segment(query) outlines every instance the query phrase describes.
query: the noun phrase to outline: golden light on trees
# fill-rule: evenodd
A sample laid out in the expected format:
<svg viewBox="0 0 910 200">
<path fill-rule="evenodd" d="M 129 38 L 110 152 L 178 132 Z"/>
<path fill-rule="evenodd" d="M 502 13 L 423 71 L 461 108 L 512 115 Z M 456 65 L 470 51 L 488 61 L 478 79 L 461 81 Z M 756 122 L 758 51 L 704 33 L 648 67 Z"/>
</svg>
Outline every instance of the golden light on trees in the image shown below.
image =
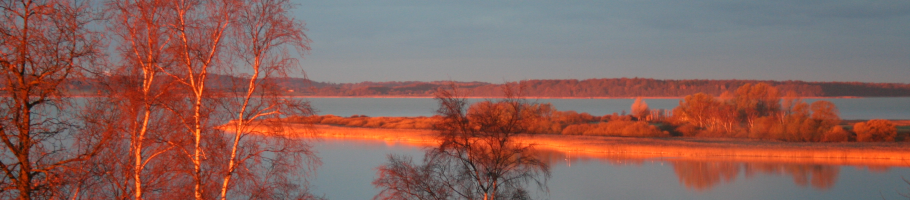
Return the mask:
<svg viewBox="0 0 910 200">
<path fill-rule="evenodd" d="M 896 128 L 894 124 L 887 120 L 877 119 L 873 119 L 866 122 L 860 122 L 855 124 L 853 128 L 857 135 L 857 142 L 864 142 L 887 141 L 889 142 L 894 140 L 896 136 Z"/>
<path fill-rule="evenodd" d="M 307 102 L 281 97 L 283 89 L 275 85 L 274 79 L 286 78 L 288 71 L 299 71 L 293 53 L 306 53 L 309 49 L 302 22 L 289 17 L 290 2 L 281 0 L 171 1 L 145 0 L 110 0 L 105 3 L 110 19 L 109 31 L 117 42 L 118 63 L 97 70 L 100 97 L 95 105 L 107 105 L 98 109 L 97 119 L 86 124 L 102 131 L 122 133 L 97 157 L 93 158 L 95 183 L 80 190 L 82 197 L 100 199 L 180 199 L 191 197 L 198 199 L 257 198 L 312 198 L 301 179 L 318 165 L 318 160 L 304 139 L 288 136 L 281 115 L 307 115 L 313 113 Z M 219 129 L 222 124 L 231 128 Z"/>
<path fill-rule="evenodd" d="M 640 97 L 636 97 L 631 107 L 631 109 L 632 115 L 642 121 L 649 121 L 650 117 L 650 108 L 649 110 L 647 103 Z"/>
<path fill-rule="evenodd" d="M 0 199 L 30 199 L 67 198 L 71 191 L 79 188 L 84 177 L 73 174 L 86 172 L 78 166 L 95 155 L 110 137 L 111 132 L 80 131 L 75 118 L 88 116 L 68 110 L 82 109 L 73 105 L 63 85 L 67 81 L 82 77 L 84 70 L 103 64 L 101 35 L 88 27 L 98 18 L 88 1 L 12 0 L 0 2 L 0 92 L 3 96 L 0 100 L 0 152 L 0 170 L 3 175 L 0 179 Z M 63 138 L 75 138 L 76 142 L 69 141 Z M 75 143 L 74 145 L 59 145 L 57 144 Z"/>
<path fill-rule="evenodd" d="M 834 104 L 823 100 L 815 101 L 811 105 L 804 102 L 791 92 L 785 97 L 782 106 L 778 90 L 766 84 L 761 83 L 753 85 L 746 84 L 736 90 L 732 97 L 727 100 L 715 98 L 709 95 L 701 93 L 686 96 L 674 110 L 672 121 L 677 124 L 676 131 L 680 132 L 685 136 L 734 137 L 745 137 L 757 139 L 768 139 L 790 141 L 813 142 L 821 141 L 838 142 L 847 141 L 849 135 L 839 125 L 841 121 L 838 110 Z"/>
<path fill-rule="evenodd" d="M 746 84 L 737 89 L 734 96 L 733 101 L 738 113 L 739 117 L 745 121 L 750 128 L 754 126 L 755 120 L 761 117 L 772 115 L 776 111 L 780 109 L 780 96 L 779 92 L 776 88 L 764 83 L 759 83 L 757 84 Z"/>
</svg>

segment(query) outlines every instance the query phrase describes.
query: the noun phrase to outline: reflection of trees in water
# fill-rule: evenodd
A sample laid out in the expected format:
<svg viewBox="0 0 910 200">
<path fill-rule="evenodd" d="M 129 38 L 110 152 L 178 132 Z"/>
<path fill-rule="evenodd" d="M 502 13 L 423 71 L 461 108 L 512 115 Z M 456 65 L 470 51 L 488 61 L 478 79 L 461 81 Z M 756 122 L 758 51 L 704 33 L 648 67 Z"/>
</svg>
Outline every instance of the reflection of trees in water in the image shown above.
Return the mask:
<svg viewBox="0 0 910 200">
<path fill-rule="evenodd" d="M 824 190 L 831 188 L 835 185 L 841 166 L 833 165 L 790 163 L 755 163 L 736 161 L 713 161 L 672 159 L 667 163 L 671 164 L 681 184 L 690 189 L 698 191 L 709 190 L 721 184 L 734 182 L 742 173 L 744 178 L 749 179 L 763 174 L 768 175 L 775 175 L 792 177 L 794 184 L 805 187 L 810 186 L 814 188 Z M 544 149 L 537 151 L 540 158 L 553 165 L 565 165 L 570 166 L 577 162 L 599 161 L 616 166 L 640 166 L 649 162 L 666 162 L 660 159 L 640 157 L 632 155 L 606 154 L 590 154 L 559 151 L 555 150 Z M 873 166 L 860 166 L 872 172 L 886 172 L 889 167 Z"/>
<path fill-rule="evenodd" d="M 886 166 L 857 166 L 858 169 L 863 169 L 867 170 L 871 172 L 877 172 L 882 173 L 887 172 L 890 168 Z"/>
<path fill-rule="evenodd" d="M 721 183 L 729 183 L 734 181 L 742 171 L 747 179 L 759 174 L 769 174 L 791 176 L 796 184 L 800 186 L 811 186 L 817 189 L 828 189 L 834 186 L 837 177 L 839 173 L 839 166 L 810 164 L 789 164 L 767 163 L 748 163 L 726 162 L 692 161 L 671 161 L 674 169 L 681 183 L 688 188 L 700 191 L 710 189 Z"/>
<path fill-rule="evenodd" d="M 479 102 L 466 109 L 466 99 L 458 97 L 456 91 L 440 90 L 436 97 L 440 102 L 439 114 L 444 118 L 434 127 L 439 133 L 440 145 L 427 151 L 422 164 L 415 164 L 410 157 L 390 156 L 389 163 L 378 168 L 378 178 L 372 183 L 382 191 L 374 199 L 531 199 L 524 185 L 534 183 L 543 188 L 549 175 L 549 164 L 535 154 L 532 146 L 515 140 L 514 136 L 520 133 L 526 133 L 529 123 L 540 116 L 539 107 L 514 97 L 508 87 L 503 89 L 507 98 L 495 102 L 487 101 Z"/>
<path fill-rule="evenodd" d="M 820 165 L 790 164 L 745 164 L 747 177 L 752 177 L 756 173 L 765 173 L 792 176 L 794 183 L 800 186 L 811 186 L 818 189 L 828 189 L 833 187 L 839 172 L 840 166 Z"/>
<path fill-rule="evenodd" d="M 623 165 L 640 166 L 645 164 L 649 159 L 638 157 L 632 157 L 627 155 L 609 154 L 595 155 L 571 152 L 567 152 L 549 149 L 536 149 L 535 154 L 542 160 L 551 165 L 565 165 L 570 166 L 574 163 L 594 161 L 605 162 L 610 165 Z"/>
<path fill-rule="evenodd" d="M 680 181 L 684 185 L 688 188 L 701 191 L 709 189 L 721 183 L 721 182 L 728 183 L 734 181 L 739 173 L 740 169 L 740 165 L 738 164 L 721 162 L 702 162 L 680 161 L 672 162 L 674 170 Z"/>
</svg>

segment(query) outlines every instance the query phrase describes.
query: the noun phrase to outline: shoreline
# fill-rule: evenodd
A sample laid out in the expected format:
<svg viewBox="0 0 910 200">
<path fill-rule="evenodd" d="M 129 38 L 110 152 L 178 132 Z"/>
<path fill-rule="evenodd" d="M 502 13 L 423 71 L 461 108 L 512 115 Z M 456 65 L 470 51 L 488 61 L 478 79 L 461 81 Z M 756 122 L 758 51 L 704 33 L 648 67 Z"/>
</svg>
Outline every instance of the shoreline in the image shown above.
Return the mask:
<svg viewBox="0 0 910 200">
<path fill-rule="evenodd" d="M 430 96 L 383 96 L 379 95 L 369 96 L 310 96 L 292 95 L 286 97 L 301 98 L 380 98 L 394 98 L 411 99 L 409 98 L 418 99 L 431 99 L 436 97 Z M 551 97 L 529 96 L 524 96 L 523 99 L 634 99 L 638 97 Z M 470 99 L 493 99 L 502 98 L 501 96 L 497 97 L 489 96 L 467 96 L 463 98 Z M 644 99 L 681 99 L 685 97 L 641 97 Z"/>
<path fill-rule="evenodd" d="M 542 150 L 550 150 L 573 155 L 602 159 L 639 159 L 684 160 L 759 162 L 802 163 L 836 165 L 910 167 L 910 143 L 899 142 L 879 143 L 803 143 L 715 138 L 644 138 L 622 137 L 587 136 L 545 135 L 523 135 L 517 137 L 518 141 L 531 144 Z M 346 127 L 326 125 L 312 125 L 316 132 L 302 137 L 336 139 L 383 141 L 389 144 L 401 144 L 424 147 L 432 146 L 437 144 L 434 131 L 419 129 L 393 129 Z M 295 124 L 293 129 L 302 128 L 303 124 Z"/>
<path fill-rule="evenodd" d="M 409 98 L 422 99 L 431 99 L 435 96 L 409 96 L 387 95 L 348 96 L 338 96 L 308 95 L 280 95 L 280 97 L 299 98 L 400 98 L 405 99 Z M 824 96 L 807 96 L 799 98 L 806 99 L 851 99 L 874 98 L 905 98 L 910 96 L 832 96 L 828 97 Z M 525 96 L 524 99 L 634 99 L 639 97 L 639 96 L 629 97 L 556 97 L 534 96 Z M 686 96 L 640 96 L 642 99 L 682 99 Z M 105 95 L 89 94 L 74 94 L 65 96 L 69 97 L 82 98 L 105 97 Z M 501 96 L 467 96 L 466 99 L 493 99 L 502 98 Z"/>
<path fill-rule="evenodd" d="M 380 95 L 358 96 L 323 96 L 293 95 L 288 95 L 283 97 L 302 98 L 400 98 L 405 99 L 409 98 L 422 99 L 431 99 L 435 97 L 431 96 L 392 96 Z M 532 96 L 525 96 L 524 99 L 634 99 L 638 97 L 554 97 Z M 873 98 L 904 98 L 902 97 L 873 97 L 851 96 L 833 96 L 831 97 L 800 97 L 804 99 L 850 99 Z M 655 96 L 651 97 L 647 96 L 640 96 L 644 99 L 681 99 L 686 96 L 673 97 L 675 96 Z M 467 96 L 466 99 L 492 99 L 501 98 L 501 96 L 497 97 L 489 96 Z"/>
</svg>

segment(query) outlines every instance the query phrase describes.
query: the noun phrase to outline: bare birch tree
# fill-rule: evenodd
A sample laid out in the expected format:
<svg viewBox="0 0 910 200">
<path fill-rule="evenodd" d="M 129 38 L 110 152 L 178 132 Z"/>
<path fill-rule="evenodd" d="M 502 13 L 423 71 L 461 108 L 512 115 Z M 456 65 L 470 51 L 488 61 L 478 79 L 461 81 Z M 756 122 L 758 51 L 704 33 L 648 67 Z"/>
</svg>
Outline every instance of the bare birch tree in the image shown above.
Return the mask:
<svg viewBox="0 0 910 200">
<path fill-rule="evenodd" d="M 104 81 L 109 85 L 108 89 L 111 93 L 111 104 L 120 109 L 109 113 L 123 113 L 122 119 L 130 119 L 125 121 L 126 127 L 122 127 L 122 131 L 129 134 L 127 139 L 130 161 L 129 167 L 120 168 L 128 171 L 132 185 L 131 189 L 134 199 L 143 199 L 145 168 L 156 157 L 175 147 L 172 141 L 164 139 L 169 131 L 161 131 L 168 117 L 165 112 L 163 101 L 175 100 L 172 93 L 167 91 L 172 89 L 163 76 L 165 70 L 172 67 L 173 56 L 165 51 L 173 45 L 175 39 L 171 29 L 167 25 L 174 13 L 167 6 L 169 1 L 153 0 L 114 0 L 107 3 L 112 15 L 110 28 L 120 43 L 119 50 L 122 62 L 120 67 L 107 71 L 109 77 Z"/>
<path fill-rule="evenodd" d="M 211 170 L 204 170 L 204 160 L 208 158 L 212 152 L 208 152 L 204 149 L 209 143 L 202 141 L 214 136 L 214 123 L 218 122 L 210 118 L 215 110 L 209 89 L 206 84 L 211 69 L 220 64 L 220 59 L 229 25 L 235 19 L 239 3 L 233 0 L 176 0 L 166 2 L 174 18 L 168 24 L 174 39 L 174 45 L 169 50 L 176 60 L 174 68 L 164 71 L 179 84 L 184 96 L 180 101 L 171 101 L 169 107 L 177 117 L 183 119 L 183 124 L 189 142 L 180 149 L 187 157 L 193 168 L 188 170 L 192 178 L 193 198 L 198 199 L 211 198 L 210 194 L 205 193 L 206 184 L 212 184 L 206 176 Z"/>
<path fill-rule="evenodd" d="M 2 175 L 0 197 L 6 199 L 61 198 L 59 191 L 66 182 L 63 178 L 66 173 L 71 173 L 75 164 L 88 159 L 100 150 L 104 137 L 78 137 L 74 128 L 79 123 L 72 122 L 67 109 L 72 107 L 61 85 L 71 78 L 78 77 L 85 67 L 99 64 L 102 46 L 99 34 L 86 28 L 97 19 L 89 1 L 21 0 L 0 1 L 0 65 L 3 97 L 0 101 L 0 138 L 3 147 L 0 153 L 0 168 Z"/>
<path fill-rule="evenodd" d="M 533 146 L 516 141 L 515 136 L 528 132 L 529 120 L 540 113 L 526 112 L 533 106 L 521 98 L 520 89 L 515 89 L 507 83 L 503 90 L 505 98 L 496 102 L 489 101 L 479 102 L 466 109 L 467 101 L 457 93 L 453 86 L 453 90 L 439 90 L 435 96 L 440 105 L 437 113 L 444 118 L 436 126 L 441 144 L 426 153 L 423 165 L 415 166 L 406 158 L 390 156 L 390 164 L 379 167 L 379 178 L 372 183 L 383 190 L 373 199 L 483 199 L 487 200 L 502 199 L 526 199 L 530 198 L 525 187 L 528 182 L 536 183 L 538 187 L 545 187 L 546 180 L 549 176 L 549 165 L 534 154 Z"/>
<path fill-rule="evenodd" d="M 281 97 L 283 90 L 273 83 L 277 79 L 286 78 L 289 70 L 297 69 L 297 60 L 289 52 L 303 53 L 309 50 L 309 41 L 304 32 L 303 24 L 288 16 L 292 5 L 288 0 L 249 0 L 239 9 L 236 22 L 231 27 L 232 45 L 228 45 L 234 62 L 233 68 L 228 68 L 225 74 L 233 75 L 225 97 L 220 98 L 225 105 L 223 109 L 233 115 L 229 128 L 233 133 L 229 148 L 227 161 L 222 178 L 222 184 L 220 190 L 220 199 L 226 199 L 230 191 L 240 186 L 236 196 L 263 197 L 280 199 L 289 198 L 306 198 L 310 197 L 305 188 L 305 181 L 292 179 L 269 179 L 277 174 L 271 169 L 282 169 L 287 173 L 294 173 L 302 165 L 306 166 L 304 172 L 313 171 L 319 161 L 308 145 L 302 138 L 288 135 L 281 117 L 285 115 L 311 115 L 313 111 L 308 102 Z M 294 185 L 304 187 L 274 187 Z"/>
</svg>

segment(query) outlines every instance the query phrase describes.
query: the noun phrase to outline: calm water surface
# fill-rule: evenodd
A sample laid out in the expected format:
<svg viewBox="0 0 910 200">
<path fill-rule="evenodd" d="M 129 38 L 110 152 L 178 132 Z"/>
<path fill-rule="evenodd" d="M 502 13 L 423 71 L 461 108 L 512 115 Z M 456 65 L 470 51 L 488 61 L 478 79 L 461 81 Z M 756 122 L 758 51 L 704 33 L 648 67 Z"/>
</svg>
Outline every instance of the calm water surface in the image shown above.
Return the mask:
<svg viewBox="0 0 910 200">
<path fill-rule="evenodd" d="M 548 181 L 549 195 L 541 192 L 533 193 L 537 199 L 882 199 L 906 199 L 900 195 L 910 193 L 910 186 L 901 177 L 910 177 L 910 168 L 894 167 L 871 167 L 778 163 L 713 162 L 682 160 L 667 158 L 628 160 L 579 157 L 564 153 L 548 152 L 551 163 L 552 177 Z M 370 184 L 376 176 L 375 168 L 385 163 L 388 154 L 408 155 L 419 161 L 423 154 L 423 148 L 379 141 L 325 139 L 314 144 L 323 162 L 312 182 L 313 192 L 331 199 L 370 199 L 379 191 Z"/>
<path fill-rule="evenodd" d="M 434 114 L 438 105 L 434 99 L 428 98 L 309 98 L 310 103 L 322 114 L 331 114 L 341 116 L 359 115 L 378 116 L 430 116 Z M 864 98 L 842 99 L 803 99 L 809 103 L 819 100 L 831 101 L 840 109 L 842 119 L 910 119 L 910 98 L 900 97 L 902 98 Z M 629 112 L 634 99 L 531 99 L 532 102 L 545 103 L 551 103 L 559 110 L 573 110 L 579 112 L 587 112 L 593 115 L 607 115 L 615 113 Z M 645 101 L 652 110 L 657 109 L 671 110 L 678 106 L 680 99 L 645 99 Z M 483 99 L 468 99 L 473 102 Z"/>
<path fill-rule="evenodd" d="M 850 166 L 780 163 L 755 163 L 720 161 L 696 161 L 671 158 L 643 159 L 610 159 L 576 156 L 569 153 L 542 152 L 551 161 L 552 177 L 548 182 L 549 194 L 538 192 L 535 199 L 883 199 L 907 199 L 900 194 L 910 194 L 910 185 L 904 182 L 903 177 L 910 179 L 910 167 Z M 315 187 L 313 192 L 331 199 L 369 199 L 379 191 L 370 184 L 376 176 L 375 168 L 385 163 L 388 154 L 408 155 L 419 161 L 423 155 L 423 147 L 376 141 L 321 139 L 314 144 L 323 162 L 311 184 Z M 353 98 L 316 98 L 310 100 L 320 113 L 347 116 L 358 114 L 373 116 L 425 116 L 434 114 L 436 102 L 431 99 L 407 98 L 379 98 L 375 99 Z M 823 99 L 835 103 L 839 108 L 843 119 L 867 119 L 874 118 L 897 119 L 910 119 L 910 98 L 864 98 L 860 99 Z M 600 116 L 629 110 L 633 99 L 540 99 L 536 102 L 550 102 L 560 110 L 574 110 Z M 679 99 L 645 99 L 651 109 L 671 109 L 678 104 Z M 811 102 L 819 99 L 806 99 Z"/>
</svg>

